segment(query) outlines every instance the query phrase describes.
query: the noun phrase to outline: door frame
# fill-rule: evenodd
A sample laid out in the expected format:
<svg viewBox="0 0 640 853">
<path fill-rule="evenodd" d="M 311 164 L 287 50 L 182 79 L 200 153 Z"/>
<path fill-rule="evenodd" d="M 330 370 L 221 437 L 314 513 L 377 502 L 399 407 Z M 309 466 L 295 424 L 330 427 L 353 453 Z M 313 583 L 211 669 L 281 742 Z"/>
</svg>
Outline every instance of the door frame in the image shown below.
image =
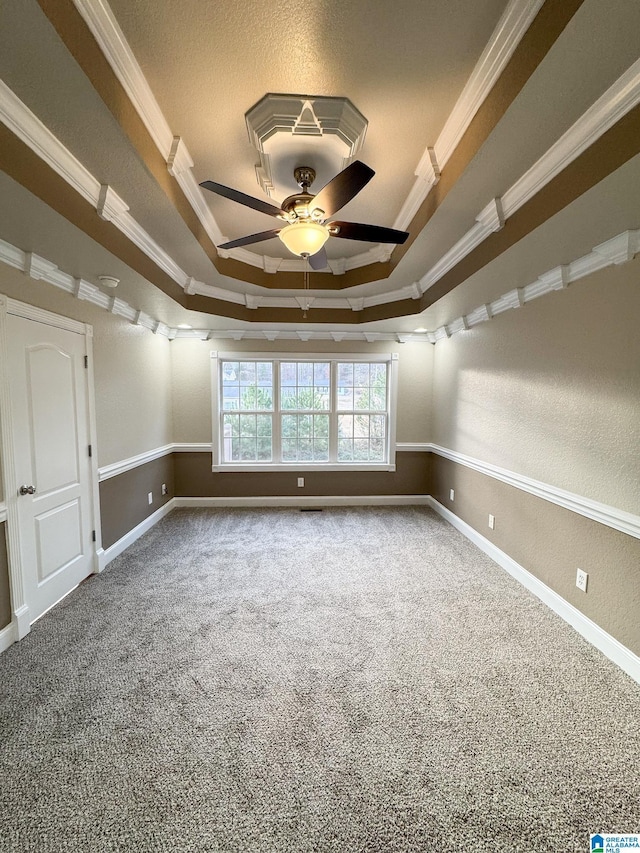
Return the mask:
<svg viewBox="0 0 640 853">
<path fill-rule="evenodd" d="M 101 571 L 97 554 L 101 549 L 101 534 L 97 455 L 97 440 L 93 364 L 93 327 L 88 324 L 0 295 L 0 433 L 4 498 L 0 503 L 0 513 L 4 507 L 6 514 L 6 534 L 12 616 L 10 636 L 5 636 L 3 646 L 23 638 L 30 630 L 30 614 L 24 591 L 24 580 L 26 567 L 22 564 L 21 549 L 21 537 L 18 518 L 18 484 L 15 471 L 14 429 L 8 367 L 8 340 L 7 317 L 11 315 L 38 322 L 84 336 L 88 363 L 86 373 L 87 408 L 89 439 L 93 450 L 90 465 L 90 505 L 89 520 L 96 534 L 92 556 L 93 574 Z M 3 628 L 2 635 L 8 630 Z"/>
</svg>

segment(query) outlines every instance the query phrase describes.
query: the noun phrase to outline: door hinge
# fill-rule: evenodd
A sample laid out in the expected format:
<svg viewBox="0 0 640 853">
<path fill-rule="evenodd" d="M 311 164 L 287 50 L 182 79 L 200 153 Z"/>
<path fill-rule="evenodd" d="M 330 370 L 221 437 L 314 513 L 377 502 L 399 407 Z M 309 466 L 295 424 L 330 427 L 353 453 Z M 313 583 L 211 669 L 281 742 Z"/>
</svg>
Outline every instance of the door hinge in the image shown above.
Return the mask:
<svg viewBox="0 0 640 853">
<path fill-rule="evenodd" d="M 88 369 L 88 355 L 85 355 L 84 358 L 84 365 L 85 369 Z"/>
<path fill-rule="evenodd" d="M 92 541 L 95 542 L 96 540 L 96 532 L 94 529 L 92 532 Z"/>
<path fill-rule="evenodd" d="M 88 456 L 91 457 L 92 457 L 92 445 L 89 444 L 88 447 Z"/>
</svg>

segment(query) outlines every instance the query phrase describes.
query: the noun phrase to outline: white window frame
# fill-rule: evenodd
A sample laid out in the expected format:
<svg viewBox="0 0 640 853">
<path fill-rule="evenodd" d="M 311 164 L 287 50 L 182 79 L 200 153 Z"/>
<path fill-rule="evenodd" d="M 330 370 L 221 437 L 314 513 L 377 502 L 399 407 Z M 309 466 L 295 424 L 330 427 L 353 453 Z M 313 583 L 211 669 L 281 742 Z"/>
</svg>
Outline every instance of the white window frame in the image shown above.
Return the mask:
<svg viewBox="0 0 640 853">
<path fill-rule="evenodd" d="M 210 353 L 211 361 L 212 443 L 212 472 L 302 471 L 374 471 L 395 472 L 397 391 L 398 379 L 398 353 L 353 354 L 309 353 L 212 352 Z M 388 461 L 382 463 L 370 462 L 355 463 L 323 462 L 269 462 L 223 463 L 221 424 L 222 379 L 219 364 L 224 360 L 241 361 L 269 361 L 275 363 L 274 382 L 274 425 L 273 442 L 279 441 L 280 424 L 279 397 L 279 361 L 302 362 L 323 361 L 331 363 L 332 387 L 332 405 L 329 415 L 333 418 L 336 413 L 336 385 L 334 378 L 337 362 L 388 363 L 388 422 L 386 456 Z M 330 440 L 335 442 L 337 438 L 334 431 L 330 431 Z M 319 410 L 314 414 L 323 414 Z"/>
</svg>

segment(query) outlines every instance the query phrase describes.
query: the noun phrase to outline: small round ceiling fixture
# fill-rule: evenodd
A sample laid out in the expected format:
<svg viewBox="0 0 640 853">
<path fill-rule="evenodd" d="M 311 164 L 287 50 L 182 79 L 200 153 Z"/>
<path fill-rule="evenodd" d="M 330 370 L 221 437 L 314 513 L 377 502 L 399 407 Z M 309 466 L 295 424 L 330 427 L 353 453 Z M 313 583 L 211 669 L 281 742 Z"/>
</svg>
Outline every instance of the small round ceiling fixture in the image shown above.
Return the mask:
<svg viewBox="0 0 640 853">
<path fill-rule="evenodd" d="M 98 279 L 103 286 L 110 288 L 115 288 L 119 284 L 120 280 L 114 276 L 106 275 L 99 275 Z"/>
</svg>

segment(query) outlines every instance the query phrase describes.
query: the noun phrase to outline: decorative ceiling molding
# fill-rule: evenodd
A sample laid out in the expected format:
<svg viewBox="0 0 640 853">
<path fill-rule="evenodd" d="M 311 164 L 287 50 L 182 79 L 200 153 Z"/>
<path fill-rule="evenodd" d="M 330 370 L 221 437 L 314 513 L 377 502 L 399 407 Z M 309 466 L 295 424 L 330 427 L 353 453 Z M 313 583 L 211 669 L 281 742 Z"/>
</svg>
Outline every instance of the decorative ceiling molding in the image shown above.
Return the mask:
<svg viewBox="0 0 640 853">
<path fill-rule="evenodd" d="M 392 227 L 405 231 L 430 191 L 437 182 L 441 171 L 465 133 L 477 112 L 490 93 L 543 4 L 545 0 L 511 0 L 496 27 L 462 92 L 433 148 L 427 147 L 416 169 L 416 180 Z M 75 6 L 93 35 L 107 61 L 123 87 L 126 93 L 212 242 L 216 245 L 226 242 L 228 238 L 222 234 L 189 168 L 174 174 L 170 160 L 174 136 L 118 23 L 106 0 L 72 0 Z M 368 251 L 345 259 L 345 271 L 388 261 L 394 250 L 377 246 L 373 259 Z M 233 249 L 219 254 L 221 258 L 237 260 L 251 268 L 265 269 L 263 257 L 246 249 Z M 287 259 L 277 272 L 300 272 L 305 268 L 302 261 Z M 271 178 L 267 167 L 263 179 L 267 187 Z M 183 141 L 182 145 L 186 161 L 191 160 Z M 248 131 L 254 145 L 260 150 L 258 142 Z M 324 275 L 335 274 L 333 266 Z M 372 280 L 381 278 L 374 273 Z"/>
<path fill-rule="evenodd" d="M 89 203 L 95 208 L 98 215 L 115 226 L 183 288 L 189 278 L 164 250 L 129 213 L 129 207 L 111 187 L 101 184 L 0 79 L 0 120 L 22 141 Z"/>
<path fill-rule="evenodd" d="M 640 61 L 638 59 L 500 199 L 494 199 L 476 216 L 476 224 L 461 238 L 416 282 L 399 289 L 375 295 L 354 298 L 312 293 L 314 315 L 317 309 L 362 312 L 366 309 L 419 298 L 494 233 L 502 228 L 506 220 L 531 200 L 533 191 L 538 192 L 640 103 Z M 265 295 L 250 305 L 243 294 L 197 281 L 181 268 L 129 213 L 128 204 L 109 187 L 101 184 L 89 172 L 5 84 L 0 80 L 0 120 L 77 192 L 96 209 L 99 216 L 114 225 L 165 273 L 190 295 L 199 295 L 257 310 L 261 308 L 291 309 L 300 307 L 299 296 L 276 297 Z M 415 306 L 415 313 L 427 306 Z M 179 148 L 173 145 L 174 155 Z"/>
<path fill-rule="evenodd" d="M 511 0 L 504 12 L 434 145 L 426 148 L 415 170 L 416 179 L 393 225 L 395 229 L 406 230 L 434 185 L 438 182 L 441 173 L 476 114 L 505 68 L 521 40 L 543 4 L 545 0 Z"/>
<path fill-rule="evenodd" d="M 257 151 L 263 151 L 265 142 L 275 134 L 280 133 L 317 136 L 328 134 L 335 134 L 349 147 L 349 157 L 355 156 L 363 145 L 368 123 L 366 119 L 355 107 L 348 98 L 342 97 L 268 94 L 244 114 L 250 138 Z"/>
<path fill-rule="evenodd" d="M 630 261 L 640 250 L 640 230 L 632 230 L 623 232 L 615 237 L 593 248 L 591 252 L 567 265 L 561 265 L 541 275 L 533 282 L 528 285 L 510 290 L 494 301 L 479 306 L 468 314 L 440 327 L 435 333 L 436 340 L 440 340 L 472 328 L 480 323 L 488 321 L 509 310 L 516 309 L 533 300 L 550 293 L 567 288 L 570 284 L 609 266 Z"/>
<path fill-rule="evenodd" d="M 171 340 L 181 338 L 208 340 L 212 338 L 284 340 L 343 340 L 364 341 L 381 340 L 396 341 L 399 334 L 420 342 L 432 342 L 426 334 L 377 333 L 372 337 L 371 333 L 349 331 L 341 333 L 318 331 L 301 328 L 297 330 L 213 330 L 207 329 L 201 330 L 172 327 L 142 311 L 135 309 L 123 299 L 104 292 L 97 286 L 83 279 L 76 278 L 60 269 L 52 262 L 32 252 L 25 252 L 0 238 L 0 262 L 23 272 L 34 280 L 50 284 L 82 301 L 86 301 L 128 321 L 132 324 L 145 328 L 153 333 Z M 314 300 L 310 298 L 296 300 L 297 308 L 303 308 Z"/>
<path fill-rule="evenodd" d="M 164 159 L 169 160 L 174 139 L 174 135 L 160 108 L 128 43 L 108 3 L 103 0 L 73 0 L 78 11 L 86 23 L 103 53 L 122 85 Z"/>
<path fill-rule="evenodd" d="M 475 67 L 434 146 L 435 155 L 442 170 L 444 168 L 478 110 L 499 78 L 527 30 L 546 0 L 511 0 L 496 27 L 487 45 Z"/>
<path fill-rule="evenodd" d="M 240 340 L 300 340 L 365 341 L 369 343 L 384 341 L 435 343 L 488 321 L 507 311 L 519 308 L 531 301 L 549 293 L 565 289 L 571 284 L 604 268 L 630 261 L 640 252 L 640 229 L 626 231 L 594 247 L 591 252 L 567 265 L 561 265 L 541 275 L 529 285 L 512 289 L 493 301 L 479 306 L 471 312 L 435 329 L 422 332 L 317 331 L 306 328 L 281 330 L 252 328 L 240 330 L 187 329 L 170 327 L 147 314 L 132 307 L 125 301 L 104 292 L 91 283 L 65 273 L 50 261 L 31 252 L 25 252 L 0 239 L 0 262 L 20 270 L 34 279 L 49 283 L 78 298 L 84 300 L 168 339 L 195 339 L 207 341 L 213 338 Z M 299 307 L 305 309 L 313 300 L 299 299 Z"/>
<path fill-rule="evenodd" d="M 528 171 L 499 198 L 494 199 L 476 217 L 476 223 L 419 281 L 420 288 L 424 292 L 441 278 L 492 233 L 502 228 L 506 220 L 522 207 L 565 168 L 574 161 L 627 113 L 640 104 L 640 60 L 638 60 L 598 99 Z"/>
<path fill-rule="evenodd" d="M 411 248 L 417 236 L 424 230 L 432 216 L 438 210 L 496 127 L 566 28 L 585 0 L 545 0 L 523 34 L 499 77 L 480 105 L 460 139 L 456 148 L 451 151 L 446 167 L 439 161 L 437 148 L 433 152 L 442 172 L 438 181 L 433 184 L 406 229 L 411 233 L 408 240 L 393 251 L 392 262 L 396 265 L 401 264 L 405 255 Z M 420 162 L 425 162 L 427 151 Z"/>
<path fill-rule="evenodd" d="M 0 78 L 0 121 L 15 135 L 31 148 L 38 156 L 61 176 L 67 183 L 87 201 L 97 208 L 100 201 L 101 185 L 88 171 L 26 106 Z"/>
<path fill-rule="evenodd" d="M 502 197 L 502 204 L 506 218 L 511 216 L 566 167 L 636 106 L 640 103 L 640 59 L 623 74 L 612 85 L 514 185 L 506 191 Z"/>
</svg>

